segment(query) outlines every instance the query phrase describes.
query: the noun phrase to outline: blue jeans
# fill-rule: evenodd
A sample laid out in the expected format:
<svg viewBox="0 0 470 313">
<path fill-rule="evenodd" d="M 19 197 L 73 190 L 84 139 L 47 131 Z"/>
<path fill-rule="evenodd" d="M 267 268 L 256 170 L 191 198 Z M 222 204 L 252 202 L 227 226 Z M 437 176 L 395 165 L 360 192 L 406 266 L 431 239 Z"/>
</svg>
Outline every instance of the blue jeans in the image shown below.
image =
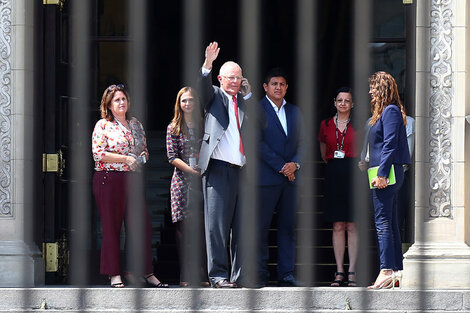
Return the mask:
<svg viewBox="0 0 470 313">
<path fill-rule="evenodd" d="M 383 189 L 372 189 L 372 198 L 374 206 L 374 210 L 375 224 L 379 251 L 380 269 L 403 270 L 403 260 L 400 234 L 399 230 L 397 212 L 397 196 L 404 179 L 403 166 L 395 164 L 395 168 L 396 184 L 388 186 Z"/>
</svg>

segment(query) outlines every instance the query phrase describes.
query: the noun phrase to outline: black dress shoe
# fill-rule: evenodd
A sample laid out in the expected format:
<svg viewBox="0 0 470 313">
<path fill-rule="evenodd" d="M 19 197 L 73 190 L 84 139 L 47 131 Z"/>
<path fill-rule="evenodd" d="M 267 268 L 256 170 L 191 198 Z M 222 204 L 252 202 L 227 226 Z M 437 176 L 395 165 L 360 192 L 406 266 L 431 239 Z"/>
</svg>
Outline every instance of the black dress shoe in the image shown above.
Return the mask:
<svg viewBox="0 0 470 313">
<path fill-rule="evenodd" d="M 237 288 L 237 284 L 233 282 L 228 281 L 227 279 L 225 279 L 218 281 L 214 286 L 214 288 Z"/>
<path fill-rule="evenodd" d="M 298 287 L 299 285 L 297 281 L 296 280 L 293 275 L 287 275 L 282 279 L 278 281 L 278 286 L 283 287 Z"/>
</svg>

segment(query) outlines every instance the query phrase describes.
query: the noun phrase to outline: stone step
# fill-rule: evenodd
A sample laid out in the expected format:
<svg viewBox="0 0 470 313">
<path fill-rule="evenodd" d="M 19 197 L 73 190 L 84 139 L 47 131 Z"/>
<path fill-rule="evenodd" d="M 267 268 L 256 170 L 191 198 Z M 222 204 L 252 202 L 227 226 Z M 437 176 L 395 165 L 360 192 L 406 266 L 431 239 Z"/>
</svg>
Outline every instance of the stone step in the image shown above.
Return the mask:
<svg viewBox="0 0 470 313">
<path fill-rule="evenodd" d="M 215 312 L 222 313 L 255 312 L 259 313 L 278 312 L 286 313 L 309 312 L 454 312 L 470 312 L 470 290 L 407 290 L 403 289 L 371 291 L 361 287 L 341 287 L 337 288 L 327 287 L 298 287 L 294 288 L 270 287 L 259 289 L 251 289 L 243 288 L 231 290 L 224 290 L 209 288 L 185 288 L 153 289 L 132 288 L 112 289 L 108 287 L 96 286 L 89 288 L 76 288 L 60 286 L 53 288 L 0 288 L 2 301 L 0 301 L 0 312 L 150 312 Z"/>
</svg>

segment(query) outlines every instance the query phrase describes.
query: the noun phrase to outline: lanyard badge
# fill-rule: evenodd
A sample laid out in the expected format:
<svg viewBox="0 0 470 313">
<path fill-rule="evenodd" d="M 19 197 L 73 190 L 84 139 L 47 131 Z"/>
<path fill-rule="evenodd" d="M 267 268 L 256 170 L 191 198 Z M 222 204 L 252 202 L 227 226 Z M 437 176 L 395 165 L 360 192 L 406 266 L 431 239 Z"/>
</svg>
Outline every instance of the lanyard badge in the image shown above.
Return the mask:
<svg viewBox="0 0 470 313">
<path fill-rule="evenodd" d="M 335 123 L 336 129 L 336 148 L 337 148 L 334 152 L 334 158 L 337 159 L 341 159 L 345 158 L 345 152 L 343 151 L 344 141 L 346 134 L 349 122 L 349 119 L 344 130 L 343 136 L 341 142 L 341 146 L 339 143 L 339 138 L 338 122 L 338 117 L 336 114 L 336 125 Z"/>
<path fill-rule="evenodd" d="M 345 156 L 345 152 L 340 150 L 336 150 L 335 152 L 334 150 L 334 158 L 337 159 L 343 159 Z"/>
</svg>

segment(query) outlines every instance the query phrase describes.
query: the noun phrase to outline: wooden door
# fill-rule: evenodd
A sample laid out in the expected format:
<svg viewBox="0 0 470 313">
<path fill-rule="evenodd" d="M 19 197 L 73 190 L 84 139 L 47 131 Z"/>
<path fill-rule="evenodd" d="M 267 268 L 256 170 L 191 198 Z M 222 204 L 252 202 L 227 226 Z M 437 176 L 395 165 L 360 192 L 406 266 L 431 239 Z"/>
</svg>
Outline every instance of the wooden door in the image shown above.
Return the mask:
<svg viewBox="0 0 470 313">
<path fill-rule="evenodd" d="M 42 120 L 39 124 L 37 136 L 41 137 L 43 160 L 42 184 L 36 189 L 42 202 L 42 209 L 43 219 L 37 222 L 43 224 L 43 237 L 44 243 L 58 243 L 58 266 L 57 271 L 46 265 L 46 284 L 65 283 L 68 272 L 68 256 L 69 225 L 68 221 L 69 213 L 68 205 L 69 179 L 69 173 L 67 169 L 69 141 L 67 127 L 70 107 L 72 100 L 69 94 L 69 73 L 70 69 L 69 46 L 69 26 L 68 3 L 64 2 L 59 5 L 53 4 L 46 4 L 42 6 L 42 43 L 38 43 L 42 46 L 42 89 L 43 101 L 41 106 L 42 110 L 41 114 Z M 57 166 L 57 171 L 51 169 L 51 167 Z"/>
</svg>

